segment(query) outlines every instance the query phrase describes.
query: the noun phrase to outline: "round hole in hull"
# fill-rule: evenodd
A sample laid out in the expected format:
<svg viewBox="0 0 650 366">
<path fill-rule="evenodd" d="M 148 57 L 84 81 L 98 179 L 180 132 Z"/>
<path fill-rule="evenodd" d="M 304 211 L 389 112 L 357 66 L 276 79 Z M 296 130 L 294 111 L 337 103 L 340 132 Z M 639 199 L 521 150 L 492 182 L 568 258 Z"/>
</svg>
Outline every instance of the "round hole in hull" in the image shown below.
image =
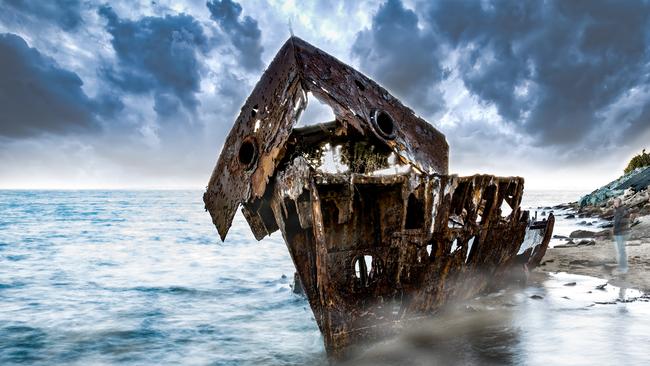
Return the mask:
<svg viewBox="0 0 650 366">
<path fill-rule="evenodd" d="M 238 154 L 238 159 L 240 163 L 246 170 L 250 170 L 255 164 L 257 160 L 258 156 L 258 149 L 256 141 L 253 137 L 246 137 L 242 142 L 239 149 Z"/>
<path fill-rule="evenodd" d="M 372 121 L 376 131 L 385 139 L 391 139 L 395 138 L 395 124 L 393 119 L 387 112 L 380 110 L 376 110 L 372 115 Z"/>
</svg>

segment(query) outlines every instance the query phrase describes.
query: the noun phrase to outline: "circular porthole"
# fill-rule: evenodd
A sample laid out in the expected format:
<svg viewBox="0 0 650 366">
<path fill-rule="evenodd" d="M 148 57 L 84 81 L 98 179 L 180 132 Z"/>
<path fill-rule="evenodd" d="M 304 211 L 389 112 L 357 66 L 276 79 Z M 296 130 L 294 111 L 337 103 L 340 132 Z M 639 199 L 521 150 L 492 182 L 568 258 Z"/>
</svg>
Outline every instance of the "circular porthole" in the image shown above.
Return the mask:
<svg viewBox="0 0 650 366">
<path fill-rule="evenodd" d="M 383 138 L 387 139 L 391 139 L 395 138 L 395 126 L 393 118 L 386 112 L 381 110 L 375 110 L 372 115 L 372 121 L 375 129 Z"/>
<path fill-rule="evenodd" d="M 253 137 L 246 137 L 242 142 L 239 149 L 238 154 L 238 159 L 240 163 L 246 170 L 250 170 L 255 164 L 257 160 L 258 156 L 258 149 L 256 141 Z"/>
</svg>

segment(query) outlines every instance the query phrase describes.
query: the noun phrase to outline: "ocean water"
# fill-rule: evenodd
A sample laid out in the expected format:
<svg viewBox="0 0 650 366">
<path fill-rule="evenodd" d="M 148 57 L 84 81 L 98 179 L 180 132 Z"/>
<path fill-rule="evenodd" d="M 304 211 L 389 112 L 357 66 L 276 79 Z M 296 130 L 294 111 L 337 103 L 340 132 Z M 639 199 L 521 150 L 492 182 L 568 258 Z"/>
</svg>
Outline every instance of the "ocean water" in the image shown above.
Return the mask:
<svg viewBox="0 0 650 366">
<path fill-rule="evenodd" d="M 309 364 L 323 359 L 320 335 L 308 304 L 291 293 L 289 285 L 294 269 L 280 235 L 258 242 L 253 238 L 242 217 L 237 217 L 226 243 L 221 243 L 208 215 L 204 210 L 201 191 L 2 191 L 0 195 L 0 365 L 23 362 L 47 364 L 166 364 L 170 363 L 234 365 L 243 364 Z"/>
<path fill-rule="evenodd" d="M 590 218 L 581 218 L 577 215 L 573 218 L 564 217 L 570 212 L 568 210 L 554 209 L 552 207 L 562 203 L 575 202 L 587 192 L 577 191 L 524 191 L 521 204 L 522 208 L 530 211 L 531 217 L 537 217 L 537 219 L 544 219 L 552 212 L 555 216 L 554 235 L 556 235 L 568 237 L 574 230 L 585 230 L 596 231 L 605 230 L 599 227 L 607 222 L 596 217 Z M 549 244 L 550 247 L 560 244 L 566 243 L 566 241 L 558 238 L 552 238 Z"/>
<path fill-rule="evenodd" d="M 207 213 L 203 210 L 202 191 L 0 191 L 0 365 L 23 364 L 107 365 L 112 364 L 143 365 L 172 364 L 205 365 L 327 365 L 321 337 L 307 301 L 291 293 L 290 284 L 295 269 L 279 233 L 257 243 L 240 214 L 236 217 L 226 242 L 221 243 Z M 557 274 L 520 290 L 489 295 L 507 311 L 509 323 L 472 346 L 467 357 L 454 360 L 459 363 L 554 364 L 649 364 L 650 356 L 643 345 L 650 344 L 650 307 L 638 291 L 609 287 L 604 291 L 592 291 L 602 280 L 581 276 Z M 534 207 L 567 201 L 561 192 L 532 194 L 524 204 Z M 566 281 L 576 281 L 576 287 L 563 286 Z M 543 299 L 530 299 L 532 294 L 540 294 Z M 611 302 L 620 297 L 631 302 Z M 485 352 L 470 352 L 478 347 Z"/>
</svg>

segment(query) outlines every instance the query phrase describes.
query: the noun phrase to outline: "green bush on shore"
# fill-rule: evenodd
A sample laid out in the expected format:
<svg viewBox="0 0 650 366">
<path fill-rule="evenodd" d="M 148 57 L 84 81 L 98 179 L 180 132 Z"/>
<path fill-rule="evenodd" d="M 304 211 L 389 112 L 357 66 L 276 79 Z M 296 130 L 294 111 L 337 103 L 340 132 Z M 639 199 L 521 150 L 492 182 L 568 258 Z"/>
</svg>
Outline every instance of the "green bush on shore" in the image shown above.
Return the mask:
<svg viewBox="0 0 650 366">
<path fill-rule="evenodd" d="M 646 153 L 645 149 L 643 149 L 641 153 L 641 154 L 634 156 L 630 161 L 624 171 L 625 174 L 629 173 L 635 169 L 639 168 L 640 167 L 650 166 L 650 154 Z"/>
</svg>

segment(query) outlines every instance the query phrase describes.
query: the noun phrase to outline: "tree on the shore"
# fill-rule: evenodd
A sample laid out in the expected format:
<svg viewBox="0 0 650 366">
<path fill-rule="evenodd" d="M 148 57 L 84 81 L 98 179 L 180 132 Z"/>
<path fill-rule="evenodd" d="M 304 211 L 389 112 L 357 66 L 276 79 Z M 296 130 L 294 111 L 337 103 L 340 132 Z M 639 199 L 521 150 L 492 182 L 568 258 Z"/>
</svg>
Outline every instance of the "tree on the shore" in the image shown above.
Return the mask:
<svg viewBox="0 0 650 366">
<path fill-rule="evenodd" d="M 625 174 L 629 173 L 634 170 L 640 167 L 650 166 L 650 154 L 646 153 L 646 149 L 643 149 L 641 153 L 633 157 L 628 164 L 624 171 Z"/>
</svg>

